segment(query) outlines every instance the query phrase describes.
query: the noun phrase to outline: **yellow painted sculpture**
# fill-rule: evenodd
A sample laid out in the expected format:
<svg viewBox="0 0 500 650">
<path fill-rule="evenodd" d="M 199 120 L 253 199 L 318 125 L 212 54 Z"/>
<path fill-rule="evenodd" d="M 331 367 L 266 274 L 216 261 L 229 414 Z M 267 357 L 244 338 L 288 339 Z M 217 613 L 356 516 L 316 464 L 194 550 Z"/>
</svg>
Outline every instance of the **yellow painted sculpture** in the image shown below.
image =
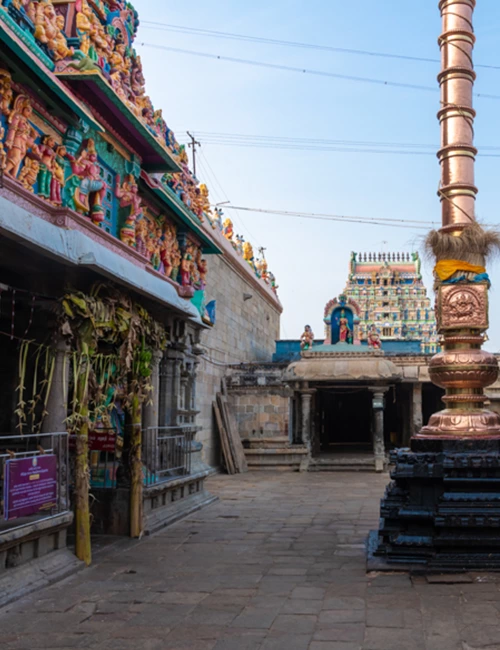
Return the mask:
<svg viewBox="0 0 500 650">
<path fill-rule="evenodd" d="M 254 254 L 252 245 L 248 242 L 243 243 L 243 256 L 244 260 L 248 262 L 249 264 L 253 264 Z"/>
<path fill-rule="evenodd" d="M 223 231 L 222 229 L 223 234 L 228 240 L 232 240 L 234 232 L 233 228 L 233 224 L 231 220 L 231 219 L 228 218 L 224 221 L 223 226 Z"/>
<path fill-rule="evenodd" d="M 91 16 L 93 12 L 88 4 L 87 0 L 82 0 L 80 11 L 77 12 L 76 19 L 76 25 L 77 33 L 80 38 L 80 45 L 78 49 L 86 55 L 90 54 L 89 53 L 91 41 L 90 40 L 90 35 L 92 27 L 91 22 Z"/>
<path fill-rule="evenodd" d="M 19 175 L 19 180 L 25 189 L 29 190 L 30 192 L 34 192 L 33 187 L 37 180 L 38 175 L 40 170 L 40 165 L 38 161 L 30 158 L 26 158 L 22 169 Z"/>
<path fill-rule="evenodd" d="M 57 16 L 51 0 L 45 0 L 36 4 L 35 17 L 35 30 L 34 37 L 47 46 L 49 50 L 53 52 L 55 60 L 61 60 L 70 56 L 74 53 L 73 49 L 68 47 L 66 38 L 62 30 L 64 27 L 64 16 Z"/>
</svg>

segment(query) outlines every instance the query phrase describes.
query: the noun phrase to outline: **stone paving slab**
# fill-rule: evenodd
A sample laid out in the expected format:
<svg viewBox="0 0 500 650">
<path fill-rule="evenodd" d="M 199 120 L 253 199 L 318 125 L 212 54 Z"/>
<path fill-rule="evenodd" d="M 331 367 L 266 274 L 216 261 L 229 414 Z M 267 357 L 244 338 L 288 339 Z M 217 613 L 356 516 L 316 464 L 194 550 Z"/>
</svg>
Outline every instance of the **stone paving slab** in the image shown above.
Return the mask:
<svg viewBox="0 0 500 650">
<path fill-rule="evenodd" d="M 500 574 L 473 574 L 427 578 L 396 574 L 365 573 L 364 541 L 369 530 L 377 527 L 379 502 L 389 477 L 383 475 L 350 473 L 334 474 L 312 474 L 250 473 L 245 475 L 212 477 L 208 487 L 221 501 L 138 543 L 125 544 L 101 557 L 95 566 L 0 610 L 1 650 L 73 650 L 77 649 L 108 650 L 377 650 L 500 650 Z"/>
</svg>

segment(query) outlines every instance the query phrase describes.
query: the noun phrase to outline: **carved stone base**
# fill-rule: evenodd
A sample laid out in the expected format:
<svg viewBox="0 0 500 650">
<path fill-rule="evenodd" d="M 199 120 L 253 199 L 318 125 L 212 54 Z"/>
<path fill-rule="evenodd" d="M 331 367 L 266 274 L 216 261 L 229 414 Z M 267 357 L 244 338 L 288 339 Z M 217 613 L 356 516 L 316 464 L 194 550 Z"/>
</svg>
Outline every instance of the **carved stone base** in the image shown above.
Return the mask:
<svg viewBox="0 0 500 650">
<path fill-rule="evenodd" d="M 379 530 L 371 535 L 368 562 L 368 570 L 415 570 L 424 572 L 474 570 L 500 570 L 500 440 L 417 439 L 413 438 L 411 448 L 394 451 L 390 458 L 396 467 L 391 474 L 392 481 L 388 486 L 381 504 L 381 521 Z"/>
</svg>

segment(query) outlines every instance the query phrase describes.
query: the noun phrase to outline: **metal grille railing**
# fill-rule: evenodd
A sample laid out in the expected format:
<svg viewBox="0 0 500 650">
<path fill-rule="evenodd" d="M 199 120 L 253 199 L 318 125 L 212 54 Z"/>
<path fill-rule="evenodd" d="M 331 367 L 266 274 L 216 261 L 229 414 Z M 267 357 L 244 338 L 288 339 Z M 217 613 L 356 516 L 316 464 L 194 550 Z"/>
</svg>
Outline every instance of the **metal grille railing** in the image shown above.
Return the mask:
<svg viewBox="0 0 500 650">
<path fill-rule="evenodd" d="M 174 479 L 191 474 L 191 448 L 192 426 L 171 426 L 167 427 L 149 428 L 143 431 L 142 456 L 144 471 L 144 484 L 148 486 Z"/>
<path fill-rule="evenodd" d="M 0 434 L 0 533 L 31 524 L 35 521 L 52 518 L 69 511 L 69 486 L 68 435 L 66 431 L 59 433 L 29 434 L 22 435 Z"/>
</svg>

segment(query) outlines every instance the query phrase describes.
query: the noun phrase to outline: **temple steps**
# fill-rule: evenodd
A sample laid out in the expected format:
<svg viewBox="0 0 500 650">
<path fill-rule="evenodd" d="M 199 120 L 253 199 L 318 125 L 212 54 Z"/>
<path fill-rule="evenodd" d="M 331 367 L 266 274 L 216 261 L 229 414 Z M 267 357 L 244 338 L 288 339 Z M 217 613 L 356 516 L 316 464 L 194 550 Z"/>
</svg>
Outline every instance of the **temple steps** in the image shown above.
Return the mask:
<svg viewBox="0 0 500 650">
<path fill-rule="evenodd" d="M 306 447 L 302 445 L 291 445 L 287 436 L 279 436 L 275 437 L 263 437 L 247 439 L 243 441 L 245 448 L 245 454 L 249 470 L 286 471 L 300 471 L 301 467 L 306 459 L 308 455 Z"/>
<path fill-rule="evenodd" d="M 309 464 L 309 471 L 361 472 L 375 472 L 375 460 L 372 454 L 329 454 L 329 455 L 314 457 Z"/>
</svg>

